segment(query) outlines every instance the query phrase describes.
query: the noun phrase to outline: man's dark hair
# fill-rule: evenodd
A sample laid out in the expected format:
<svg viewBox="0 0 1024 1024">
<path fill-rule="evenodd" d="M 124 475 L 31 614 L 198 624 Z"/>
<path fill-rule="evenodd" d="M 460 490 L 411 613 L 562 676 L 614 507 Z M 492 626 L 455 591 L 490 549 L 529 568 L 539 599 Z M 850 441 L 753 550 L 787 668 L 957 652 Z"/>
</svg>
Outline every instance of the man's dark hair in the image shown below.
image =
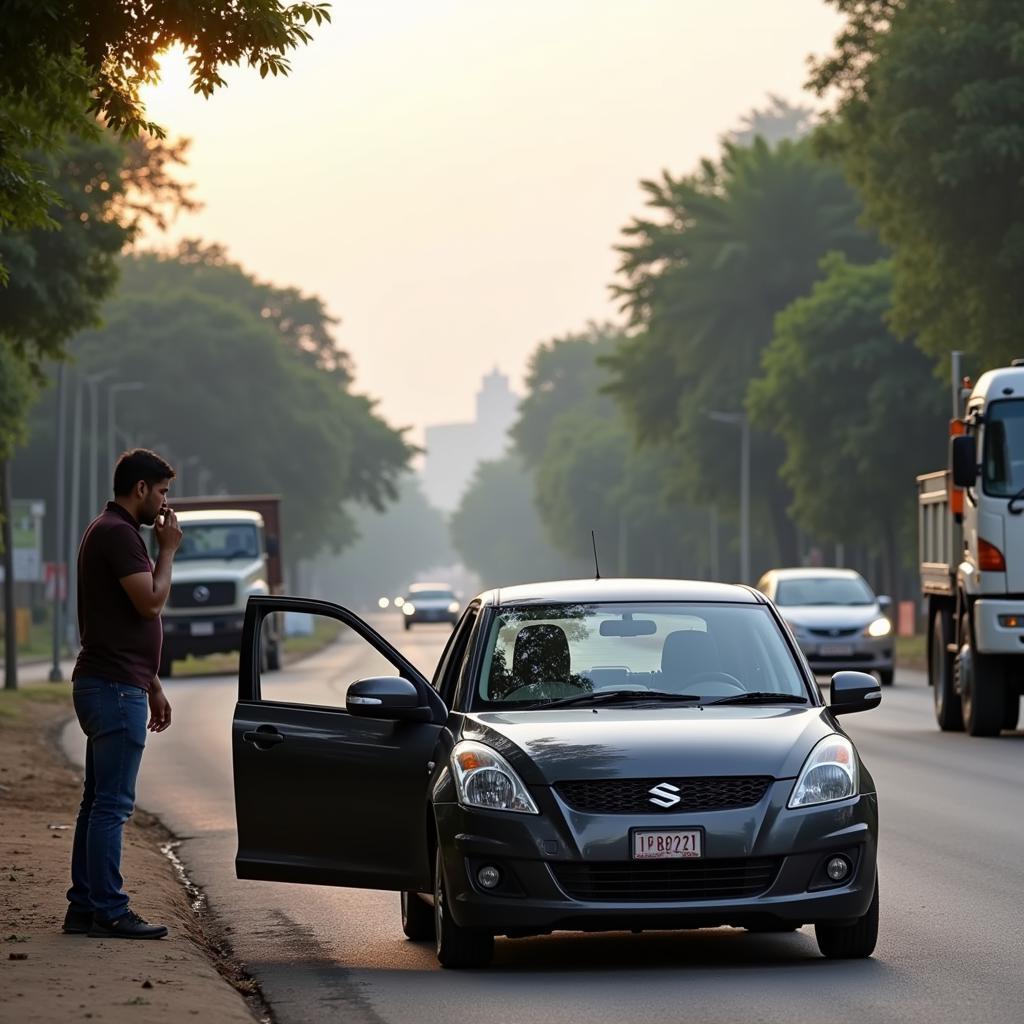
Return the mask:
<svg viewBox="0 0 1024 1024">
<path fill-rule="evenodd" d="M 150 450 L 140 448 L 128 451 L 121 455 L 116 465 L 113 480 L 114 495 L 121 498 L 130 494 L 138 482 L 142 481 L 149 486 L 175 477 L 175 472 L 168 462 L 156 453 Z"/>
</svg>

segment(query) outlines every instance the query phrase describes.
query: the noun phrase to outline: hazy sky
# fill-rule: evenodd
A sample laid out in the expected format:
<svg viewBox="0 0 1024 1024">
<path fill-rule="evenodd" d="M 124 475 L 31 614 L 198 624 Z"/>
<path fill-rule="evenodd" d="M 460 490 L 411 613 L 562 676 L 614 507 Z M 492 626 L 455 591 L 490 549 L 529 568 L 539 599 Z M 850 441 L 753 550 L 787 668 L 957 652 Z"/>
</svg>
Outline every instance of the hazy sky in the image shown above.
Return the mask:
<svg viewBox="0 0 1024 1024">
<path fill-rule="evenodd" d="M 620 228 L 643 207 L 637 181 L 665 169 L 688 172 L 700 156 L 715 154 L 718 137 L 770 92 L 801 102 L 807 55 L 827 50 L 841 22 L 820 0 L 335 0 L 332 25 L 316 32 L 314 45 L 293 53 L 290 78 L 262 80 L 250 69 L 226 75 L 230 84 L 208 101 L 191 96 L 181 62 L 169 62 L 164 82 L 149 93 L 149 113 L 173 133 L 194 139 L 189 175 L 206 209 L 179 222 L 172 232 L 225 243 L 234 257 L 260 277 L 320 294 L 343 321 L 338 338 L 355 360 L 357 388 L 379 398 L 382 411 L 394 424 L 414 426 L 417 440 L 425 424 L 469 418 L 480 376 L 497 364 L 520 384 L 528 355 L 539 341 L 617 315 L 608 295 Z"/>
</svg>

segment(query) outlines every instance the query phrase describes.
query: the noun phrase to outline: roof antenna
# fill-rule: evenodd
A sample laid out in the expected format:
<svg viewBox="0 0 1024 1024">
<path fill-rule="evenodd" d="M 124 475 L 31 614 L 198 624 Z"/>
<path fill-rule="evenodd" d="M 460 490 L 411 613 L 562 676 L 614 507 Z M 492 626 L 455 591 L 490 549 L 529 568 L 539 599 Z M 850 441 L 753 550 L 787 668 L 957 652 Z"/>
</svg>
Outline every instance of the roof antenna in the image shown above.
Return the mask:
<svg viewBox="0 0 1024 1024">
<path fill-rule="evenodd" d="M 591 531 L 595 566 L 595 580 L 598 581 L 601 579 L 600 575 L 596 542 L 596 538 L 594 530 Z"/>
</svg>

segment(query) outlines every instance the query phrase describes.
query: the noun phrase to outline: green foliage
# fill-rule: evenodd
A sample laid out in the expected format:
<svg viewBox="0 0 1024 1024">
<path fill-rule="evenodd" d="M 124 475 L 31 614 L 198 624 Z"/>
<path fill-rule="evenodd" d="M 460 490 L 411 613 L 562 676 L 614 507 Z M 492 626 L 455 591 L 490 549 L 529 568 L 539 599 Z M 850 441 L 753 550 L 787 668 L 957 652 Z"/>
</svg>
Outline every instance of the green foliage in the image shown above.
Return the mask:
<svg viewBox="0 0 1024 1024">
<path fill-rule="evenodd" d="M 517 456 L 509 455 L 500 460 L 482 463 L 477 469 L 450 523 L 453 544 L 464 563 L 479 576 L 484 587 L 498 586 L 578 575 L 579 567 L 553 549 L 546 537 L 533 500 L 533 480 Z"/>
<path fill-rule="evenodd" d="M 923 350 L 943 360 L 952 348 L 976 353 L 983 365 L 999 364 L 1021 354 L 1021 324 L 1024 319 L 1024 43 L 1024 7 L 1015 0 L 976 0 L 972 4 L 935 0 L 831 0 L 849 20 L 832 53 L 815 67 L 812 84 L 820 93 L 839 92 L 835 118 L 822 139 L 828 151 L 837 155 L 863 196 L 867 216 L 894 251 L 893 323 L 900 334 L 915 335 Z"/>
<path fill-rule="evenodd" d="M 0 344 L 0 463 L 11 458 L 17 446 L 24 441 L 26 415 L 35 398 L 36 385 L 23 361 L 17 357 L 9 347 Z"/>
<path fill-rule="evenodd" d="M 774 145 L 784 140 L 795 140 L 803 137 L 811 131 L 815 118 L 814 110 L 805 106 L 794 106 L 778 95 L 768 94 L 768 106 L 753 109 L 741 118 L 739 127 L 727 133 L 724 140 L 739 146 L 751 146 L 758 137 L 770 145 Z"/>
<path fill-rule="evenodd" d="M 929 359 L 911 343 L 898 340 L 886 325 L 892 285 L 892 268 L 888 260 L 857 267 L 835 254 L 823 261 L 824 278 L 777 317 L 775 336 L 764 355 L 764 377 L 751 385 L 750 408 L 756 422 L 782 437 L 787 447 L 782 472 L 793 493 L 792 513 L 799 526 L 819 538 L 854 544 L 884 556 L 884 564 L 892 574 L 900 562 L 900 550 L 912 554 L 916 504 L 915 475 L 943 462 L 946 393 L 933 376 Z M 891 574 L 885 586 L 896 589 Z"/>
<path fill-rule="evenodd" d="M 80 373 L 112 368 L 114 380 L 146 382 L 146 390 L 124 394 L 118 405 L 118 424 L 137 444 L 168 447 L 175 458 L 197 455 L 218 485 L 230 493 L 274 492 L 284 495 L 283 519 L 289 559 L 312 556 L 325 547 L 336 549 L 351 541 L 354 529 L 343 505 L 361 501 L 379 508 L 391 500 L 413 449 L 375 414 L 372 401 L 348 391 L 344 377 L 319 368 L 294 350 L 272 319 L 255 311 L 270 289 L 229 263 L 193 265 L 194 281 L 183 280 L 175 258 L 149 255 L 125 260 L 127 287 L 104 308 L 105 326 L 78 337 L 71 351 Z M 46 452 L 46 421 L 53 415 L 51 402 L 42 407 L 34 421 L 43 429 L 18 465 L 24 492 L 45 495 L 53 451 Z M 247 280 L 251 294 L 243 300 L 238 296 Z"/>
<path fill-rule="evenodd" d="M 189 54 L 193 91 L 207 97 L 224 84 L 221 69 L 245 63 L 258 69 L 262 77 L 289 73 L 288 53 L 311 40 L 311 27 L 330 20 L 329 4 L 305 2 L 287 4 L 276 0 L 187 0 L 128 0 L 99 4 L 92 0 L 0 0 L 0 229 L 26 230 L 46 226 L 55 194 L 35 172 L 34 151 L 56 153 L 68 133 L 95 133 L 95 118 L 125 137 L 134 138 L 143 132 L 163 138 L 163 128 L 147 120 L 138 90 L 156 79 L 160 53 L 179 43 Z"/>
<path fill-rule="evenodd" d="M 620 269 L 623 281 L 616 289 L 634 331 L 609 361 L 614 374 L 612 388 L 640 439 L 671 443 L 675 454 L 667 486 L 678 494 L 700 495 L 700 502 L 736 509 L 739 442 L 734 428 L 709 420 L 711 411 L 741 412 L 749 384 L 760 372 L 762 352 L 771 338 L 774 315 L 808 290 L 821 275 L 820 260 L 829 251 L 841 251 L 858 261 L 879 256 L 877 242 L 857 226 L 860 205 L 837 168 L 816 158 L 808 141 L 783 141 L 773 147 L 758 138 L 749 148 L 726 143 L 719 163 L 706 160 L 696 174 L 677 178 L 665 172 L 660 180 L 642 182 L 651 214 L 626 226 Z M 790 498 L 777 477 L 784 455 L 777 438 L 763 432 L 752 437 L 754 521 L 773 524 L 778 557 L 788 561 L 795 557 L 795 539 L 785 514 Z"/>
</svg>

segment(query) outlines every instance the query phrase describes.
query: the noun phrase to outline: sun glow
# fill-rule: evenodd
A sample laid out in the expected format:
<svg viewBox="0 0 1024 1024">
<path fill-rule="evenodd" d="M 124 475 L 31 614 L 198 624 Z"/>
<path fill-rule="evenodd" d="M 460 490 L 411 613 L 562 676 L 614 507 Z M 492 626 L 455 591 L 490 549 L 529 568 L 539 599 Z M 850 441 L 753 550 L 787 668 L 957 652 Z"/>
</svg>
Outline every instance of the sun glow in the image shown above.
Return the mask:
<svg viewBox="0 0 1024 1024">
<path fill-rule="evenodd" d="M 151 113 L 176 105 L 191 96 L 191 75 L 187 57 L 183 48 L 177 45 L 165 51 L 159 58 L 158 81 L 143 87 L 140 91 L 141 97 L 147 108 L 154 108 Z"/>
</svg>

